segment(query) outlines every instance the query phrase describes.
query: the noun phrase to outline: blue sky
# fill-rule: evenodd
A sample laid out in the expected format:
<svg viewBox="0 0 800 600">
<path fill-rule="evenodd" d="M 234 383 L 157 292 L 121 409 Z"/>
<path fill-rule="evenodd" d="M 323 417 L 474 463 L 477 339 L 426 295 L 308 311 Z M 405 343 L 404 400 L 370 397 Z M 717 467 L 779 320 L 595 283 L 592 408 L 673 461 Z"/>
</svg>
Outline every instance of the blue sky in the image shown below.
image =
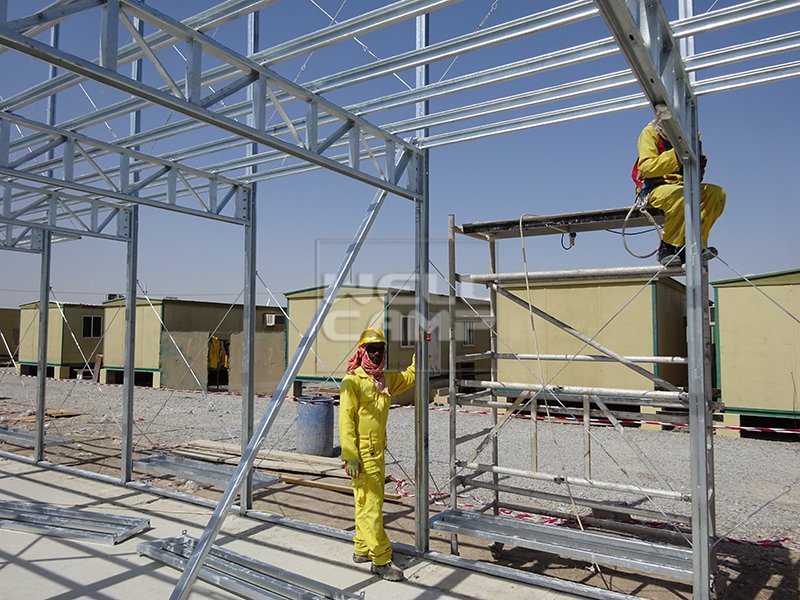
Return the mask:
<svg viewBox="0 0 800 600">
<path fill-rule="evenodd" d="M 457 222 L 518 218 L 522 213 L 549 214 L 628 206 L 634 199 L 629 175 L 640 129 L 652 117 L 649 108 L 601 116 L 431 150 L 431 261 L 446 273 L 447 214 L 455 213 Z M 705 153 L 710 157 L 705 179 L 727 188 L 728 205 L 710 238 L 724 260 L 740 273 L 760 273 L 800 268 L 800 248 L 795 231 L 800 218 L 800 194 L 797 183 L 799 79 L 700 97 L 700 121 Z M 336 268 L 374 192 L 371 188 L 338 175 L 318 171 L 259 184 L 258 273 L 273 294 L 314 285 Z M 243 233 L 238 227 L 150 208 L 141 209 L 139 280 L 150 295 L 232 302 L 243 289 Z M 106 294 L 124 289 L 125 251 L 123 244 L 87 238 L 54 246 L 52 262 L 53 296 L 62 301 L 102 302 Z M 414 207 L 410 201 L 390 196 L 355 267 L 352 282 L 400 284 L 413 268 Z M 531 270 L 649 264 L 655 259 L 637 260 L 627 254 L 618 235 L 602 232 L 580 234 L 572 251 L 562 251 L 558 236 L 526 240 Z M 39 257 L 4 251 L 0 255 L 0 306 L 14 306 L 38 298 Z M 308 0 L 278 3 L 264 34 L 264 47 L 301 32 L 325 26 L 329 20 Z M 479 56 L 465 55 L 453 64 L 448 78 L 533 53 L 525 44 L 540 43 L 531 38 Z M 474 30 L 490 9 L 492 1 L 466 1 L 458 22 L 432 16 L 433 40 Z M 345 42 L 332 54 L 321 51 L 310 58 L 298 81 L 302 82 L 332 71 L 333 60 L 369 61 L 369 56 L 354 42 Z M 489 267 L 484 245 L 460 238 L 459 270 L 483 272 Z M 370 33 L 362 39 L 376 55 L 385 56 L 413 45 L 413 27 L 408 25 L 408 41 Z M 523 269 L 519 239 L 500 244 L 500 268 L 511 271 Z M 200 10 L 208 2 L 161 3 L 149 3 L 180 19 Z M 519 1 L 501 0 L 486 27 L 526 12 Z M 46 65 L 33 62 L 39 73 L 16 72 L 14 80 L 0 85 L 0 92 L 5 98 L 29 77 L 36 81 L 46 77 Z M 800 14 L 796 13 L 763 26 L 765 35 L 800 29 Z M 576 30 L 574 43 L 608 35 L 601 21 L 595 20 Z M 639 252 L 653 250 L 658 242 L 654 232 L 630 240 Z M 716 260 L 711 265 L 711 280 L 735 277 L 736 273 Z M 380 85 L 386 94 L 404 89 L 398 81 L 388 77 L 368 90 L 371 97 Z M 327 97 L 343 104 L 357 100 L 360 89 L 333 92 Z M 88 112 L 88 101 L 77 93 L 64 111 Z M 541 82 L 523 79 L 507 86 L 503 93 L 539 87 Z M 275 68 L 293 80 L 305 57 Z M 345 4 L 339 18 L 345 18 L 376 2 Z M 220 29 L 220 40 L 242 52 L 242 41 Z M 342 0 L 314 0 L 333 14 Z M 581 69 L 558 75 L 565 81 L 588 76 Z M 619 68 L 617 58 L 596 66 L 602 72 Z M 270 301 L 268 290 L 258 282 L 258 303 Z M 433 290 L 445 291 L 444 283 L 433 268 Z M 725 30 L 716 34 L 733 44 L 739 33 Z M 499 93 L 494 90 L 477 90 L 473 102 Z M 433 68 L 432 79 L 437 80 L 451 60 Z M 453 99 L 433 102 L 432 110 L 444 109 Z M 41 106 L 26 114 L 45 120 Z M 699 13 L 711 2 L 696 2 Z M 145 152 L 165 151 L 163 144 Z M 89 40 L 64 41 L 79 46 Z M 12 12 L 25 5 L 11 2 Z M 414 80 L 410 73 L 402 73 L 408 83 Z"/>
</svg>

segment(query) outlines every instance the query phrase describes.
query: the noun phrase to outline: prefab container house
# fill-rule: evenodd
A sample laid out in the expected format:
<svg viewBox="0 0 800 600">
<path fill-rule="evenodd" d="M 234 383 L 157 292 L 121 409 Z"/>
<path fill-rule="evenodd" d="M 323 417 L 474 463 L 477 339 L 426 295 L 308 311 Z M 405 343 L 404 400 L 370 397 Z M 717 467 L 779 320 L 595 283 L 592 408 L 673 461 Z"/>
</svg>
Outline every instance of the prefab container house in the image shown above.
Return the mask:
<svg viewBox="0 0 800 600">
<path fill-rule="evenodd" d="M 796 321 L 800 311 L 800 269 L 790 271 L 778 272 L 713 282 L 716 310 L 716 344 L 717 382 L 725 408 L 725 423 L 734 426 L 786 426 L 797 428 L 800 421 L 800 400 L 797 393 L 800 388 L 800 324 Z"/>
<path fill-rule="evenodd" d="M 651 282 L 640 277 L 622 280 L 583 282 L 536 281 L 530 284 L 530 303 L 618 354 L 639 357 L 685 357 L 687 350 L 685 335 L 685 287 L 674 279 L 666 278 Z M 498 367 L 498 380 L 505 381 L 538 383 L 539 376 L 552 385 L 653 390 L 653 381 L 616 362 L 568 362 L 564 360 L 500 360 Z M 497 304 L 498 352 L 536 355 L 596 355 L 601 354 L 577 338 L 537 316 L 531 321 L 530 313 L 526 308 L 500 295 Z M 680 386 L 687 385 L 686 365 L 663 364 L 642 364 L 661 378 Z M 502 286 L 527 304 L 529 298 L 528 289 L 523 283 Z"/>
<path fill-rule="evenodd" d="M 416 344 L 415 296 L 413 291 L 378 287 L 342 286 L 296 378 L 296 383 L 309 382 L 327 383 L 329 387 L 336 388 L 344 376 L 348 358 L 352 355 L 360 335 L 365 328 L 374 327 L 383 331 L 387 341 L 386 370 L 403 370 L 410 363 Z M 429 302 L 430 366 L 431 375 L 435 377 L 433 388 L 446 383 L 448 371 L 448 296 L 431 293 Z M 489 329 L 479 317 L 487 313 L 488 301 L 457 298 L 457 354 L 489 351 Z M 311 321 L 326 290 L 324 285 L 285 293 L 288 305 L 288 312 L 292 325 L 288 329 L 288 351 L 290 356 L 298 346 L 301 336 Z M 459 363 L 460 372 L 470 377 L 482 371 L 488 372 L 488 359 Z M 396 399 L 401 404 L 413 401 L 413 389 Z"/>
<path fill-rule="evenodd" d="M 59 379 L 73 378 L 94 366 L 96 356 L 104 353 L 103 334 L 103 307 L 99 305 L 72 303 L 60 303 L 50 302 L 48 317 L 47 375 Z M 20 335 L 18 369 L 22 375 L 35 375 L 38 369 L 39 325 L 39 301 L 21 304 L 19 314 L 19 325 Z"/>
<path fill-rule="evenodd" d="M 174 298 L 148 299 L 138 297 L 136 312 L 134 366 L 136 384 L 157 387 L 166 387 L 178 389 L 204 389 L 229 385 L 230 347 L 232 334 L 242 331 L 242 306 L 219 303 L 191 301 Z M 122 297 L 105 302 L 106 341 L 101 381 L 108 383 L 122 383 L 124 367 L 125 301 Z M 256 329 L 263 328 L 265 323 L 279 321 L 278 316 L 269 321 L 263 315 L 280 313 L 279 307 L 258 307 L 256 311 Z"/>
</svg>

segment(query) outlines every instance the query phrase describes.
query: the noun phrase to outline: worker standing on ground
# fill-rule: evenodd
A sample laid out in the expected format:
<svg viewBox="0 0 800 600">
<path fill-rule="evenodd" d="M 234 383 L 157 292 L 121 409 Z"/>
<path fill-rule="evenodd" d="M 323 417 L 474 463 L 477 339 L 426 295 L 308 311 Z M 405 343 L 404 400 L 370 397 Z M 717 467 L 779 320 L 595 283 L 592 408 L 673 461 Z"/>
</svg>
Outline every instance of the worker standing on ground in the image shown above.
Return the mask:
<svg viewBox="0 0 800 600">
<path fill-rule="evenodd" d="M 351 477 L 355 502 L 355 529 L 353 561 L 357 563 L 372 562 L 371 571 L 388 581 L 400 581 L 404 579 L 402 571 L 392 565 L 392 549 L 383 525 L 383 512 L 385 469 L 386 426 L 391 397 L 408 389 L 415 383 L 415 360 L 402 372 L 385 372 L 386 342 L 381 331 L 372 328 L 364 330 L 359 339 L 356 352 L 350 359 L 347 366 L 347 374 L 341 383 L 339 413 L 339 428 L 342 460 L 347 474 Z"/>
<path fill-rule="evenodd" d="M 664 223 L 661 243 L 658 250 L 658 260 L 663 265 L 684 263 L 684 254 L 681 248 L 685 245 L 684 198 L 682 163 L 668 139 L 657 118 L 643 129 L 638 139 L 638 160 L 635 168 L 638 172 L 635 177 L 641 187 L 640 193 L 647 194 L 647 204 L 664 211 Z M 718 251 L 708 245 L 709 233 L 714 223 L 723 212 L 726 200 L 726 191 L 718 185 L 702 183 L 700 187 L 700 211 L 702 246 L 702 256 L 705 261 L 716 256 Z M 707 160 L 706 156 L 700 155 L 700 171 L 702 180 Z"/>
</svg>

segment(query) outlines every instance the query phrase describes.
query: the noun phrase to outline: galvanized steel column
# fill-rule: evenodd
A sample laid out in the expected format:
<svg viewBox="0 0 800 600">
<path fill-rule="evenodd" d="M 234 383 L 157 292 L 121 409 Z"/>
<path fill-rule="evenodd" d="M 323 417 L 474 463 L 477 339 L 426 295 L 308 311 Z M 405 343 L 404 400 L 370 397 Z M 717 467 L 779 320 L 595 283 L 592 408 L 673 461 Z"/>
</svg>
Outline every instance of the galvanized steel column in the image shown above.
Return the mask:
<svg viewBox="0 0 800 600">
<path fill-rule="evenodd" d="M 457 455 L 456 384 L 456 293 L 457 289 L 456 276 L 455 231 L 455 216 L 451 213 L 448 217 L 448 282 L 449 346 L 448 392 L 449 402 L 449 478 L 449 506 L 451 510 L 457 509 L 457 490 L 458 486 L 457 477 L 458 472 L 456 466 Z M 456 533 L 451 533 L 450 538 L 451 553 L 458 555 L 458 539 Z"/>
<path fill-rule="evenodd" d="M 430 400 L 430 390 L 428 350 L 429 300 L 429 179 L 428 150 L 414 157 L 417 166 L 415 191 L 421 196 L 415 205 L 416 277 L 416 313 L 417 335 L 416 351 L 417 365 L 415 415 L 415 441 L 416 451 L 415 474 L 415 545 L 418 552 L 427 552 L 429 548 L 429 435 L 428 404 Z M 424 14 L 416 18 L 416 48 L 423 48 L 429 45 L 429 14 Z M 430 68 L 425 64 L 416 68 L 416 87 L 427 86 Z M 416 103 L 416 116 L 426 116 L 429 110 L 427 100 Z M 417 138 L 425 137 L 427 130 L 417 130 Z M 451 364 L 448 368 L 452 369 L 456 366 Z"/>
<path fill-rule="evenodd" d="M 243 454 L 253 433 L 254 421 L 254 367 L 256 306 L 256 279 L 257 265 L 256 250 L 257 246 L 256 227 L 256 184 L 252 183 L 252 187 L 247 193 L 246 203 L 248 220 L 244 226 L 245 238 L 245 260 L 244 264 L 245 274 L 243 310 L 242 386 L 241 445 Z M 247 53 L 250 57 L 258 51 L 260 30 L 259 25 L 259 14 L 256 10 L 248 15 L 248 33 Z M 253 488 L 252 469 L 246 475 L 240 498 L 240 506 L 243 513 L 252 508 L 252 492 Z M 247 143 L 246 152 L 248 158 L 258 153 L 258 145 L 255 143 Z M 253 105 L 255 85 L 250 85 L 247 90 L 247 98 Z M 258 169 L 250 164 L 245 171 L 251 177 Z M 250 126 L 257 126 L 255 115 L 250 115 Z"/>
<path fill-rule="evenodd" d="M 128 224 L 126 252 L 125 325 L 123 356 L 122 436 L 121 445 L 121 482 L 126 483 L 133 479 L 133 436 L 135 364 L 135 340 L 138 270 L 138 205 L 132 205 L 128 212 Z M 141 110 L 136 110 L 130 114 L 129 129 L 131 137 L 141 132 Z M 140 174 L 136 171 L 131 175 L 120 174 L 121 191 L 128 193 L 130 185 L 138 180 Z M 141 81 L 143 72 L 143 59 L 138 59 L 131 64 L 131 77 L 137 81 Z M 144 22 L 135 16 L 133 23 L 141 35 L 144 31 Z M 128 159 L 123 157 L 122 162 L 129 167 Z"/>
<path fill-rule="evenodd" d="M 711 410 L 710 347 L 707 333 L 708 323 L 708 290 L 707 267 L 701 262 L 702 247 L 700 213 L 700 160 L 697 119 L 697 108 L 694 103 L 688 110 L 690 129 L 687 133 L 694 146 L 694 156 L 683 156 L 687 301 L 687 331 L 689 391 L 690 455 L 691 473 L 693 573 L 693 594 L 695 598 L 707 600 L 714 596 L 714 535 L 713 435 Z"/>
<path fill-rule="evenodd" d="M 124 335 L 122 419 L 121 470 L 121 482 L 125 483 L 132 480 L 134 399 L 135 355 L 138 263 L 138 205 L 132 205 L 127 209 L 128 221 L 128 226 L 125 305 L 125 331 Z"/>
<path fill-rule="evenodd" d="M 51 232 L 47 229 L 41 230 L 42 241 L 41 247 L 39 315 L 37 385 L 36 419 L 35 426 L 34 461 L 44 461 L 44 422 L 46 406 L 47 347 L 48 343 L 49 311 L 50 272 L 51 254 Z"/>
</svg>

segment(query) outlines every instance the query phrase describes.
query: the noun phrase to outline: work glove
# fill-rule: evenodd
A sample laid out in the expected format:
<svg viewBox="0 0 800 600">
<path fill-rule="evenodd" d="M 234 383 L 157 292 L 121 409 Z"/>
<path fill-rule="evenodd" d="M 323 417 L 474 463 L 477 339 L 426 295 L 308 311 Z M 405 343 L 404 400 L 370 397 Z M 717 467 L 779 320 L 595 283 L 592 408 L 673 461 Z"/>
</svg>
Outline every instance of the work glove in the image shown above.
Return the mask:
<svg viewBox="0 0 800 600">
<path fill-rule="evenodd" d="M 360 460 L 356 458 L 345 461 L 344 467 L 347 474 L 351 479 L 355 479 L 359 476 L 361 468 Z"/>
</svg>

